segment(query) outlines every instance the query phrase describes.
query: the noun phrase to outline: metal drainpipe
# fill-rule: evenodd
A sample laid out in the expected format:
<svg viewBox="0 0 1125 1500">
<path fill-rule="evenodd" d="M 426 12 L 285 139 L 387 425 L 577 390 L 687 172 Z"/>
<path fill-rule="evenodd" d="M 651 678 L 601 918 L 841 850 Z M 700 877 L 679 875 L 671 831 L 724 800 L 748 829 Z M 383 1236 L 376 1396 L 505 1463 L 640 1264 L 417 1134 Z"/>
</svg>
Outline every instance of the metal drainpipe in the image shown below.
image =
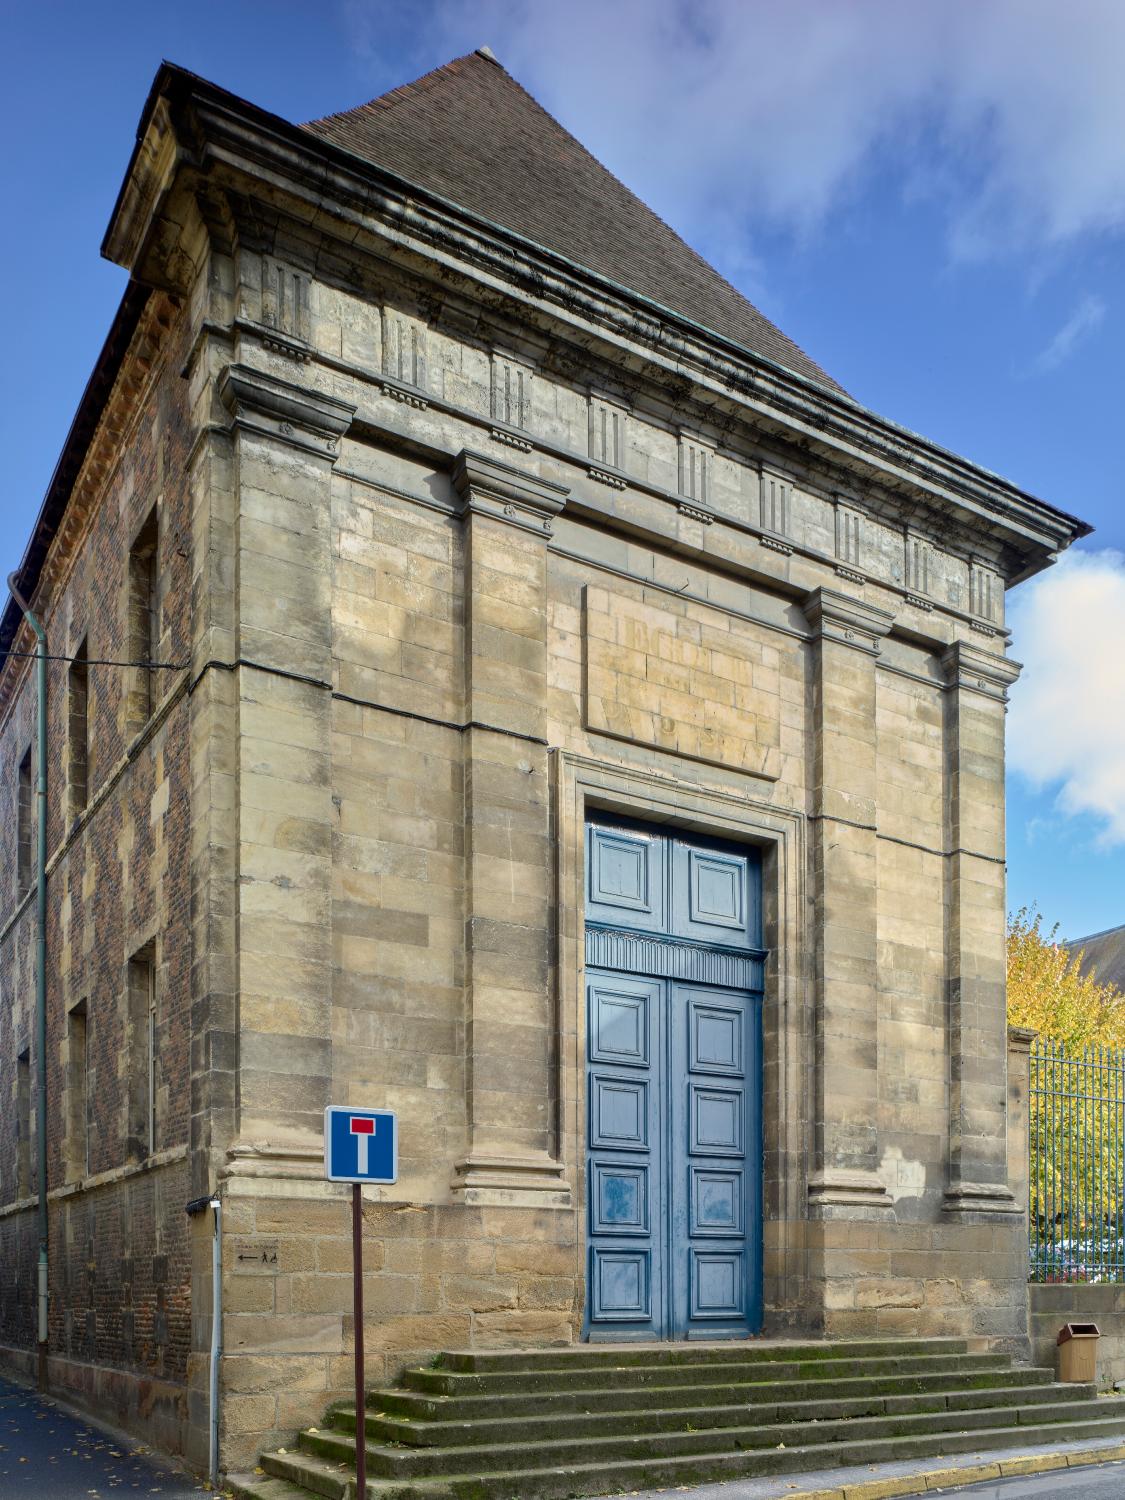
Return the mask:
<svg viewBox="0 0 1125 1500">
<path fill-rule="evenodd" d="M 219 1374 L 222 1349 L 221 1252 L 221 1236 L 222 1210 L 221 1201 L 217 1195 L 195 1199 L 186 1205 L 187 1214 L 194 1215 L 209 1207 L 213 1212 L 212 1275 L 212 1317 L 209 1380 L 209 1479 L 213 1488 L 217 1487 L 219 1467 Z"/>
<path fill-rule="evenodd" d="M 38 1068 L 37 1144 L 38 1148 L 38 1389 L 47 1390 L 48 1320 L 48 1262 L 49 1234 L 47 1192 L 46 971 L 47 937 L 47 647 L 45 630 L 19 591 L 14 571 L 8 578 L 8 587 L 37 640 L 37 847 L 36 893 L 37 929 L 36 1001 Z"/>
</svg>

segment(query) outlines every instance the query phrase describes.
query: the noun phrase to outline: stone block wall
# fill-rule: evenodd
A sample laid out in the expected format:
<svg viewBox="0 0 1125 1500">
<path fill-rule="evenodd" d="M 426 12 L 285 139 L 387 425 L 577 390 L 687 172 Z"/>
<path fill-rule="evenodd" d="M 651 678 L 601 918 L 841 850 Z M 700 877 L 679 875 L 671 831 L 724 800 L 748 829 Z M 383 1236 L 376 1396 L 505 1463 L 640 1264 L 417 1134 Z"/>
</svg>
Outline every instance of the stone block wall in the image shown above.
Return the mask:
<svg viewBox="0 0 1125 1500">
<path fill-rule="evenodd" d="M 1094 1322 L 1101 1332 L 1097 1352 L 1096 1378 L 1100 1389 L 1111 1390 L 1125 1379 L 1125 1287 L 1119 1284 L 1074 1283 L 1070 1284 L 1035 1284 L 1029 1285 L 1031 1358 L 1034 1364 L 1056 1370 L 1058 1366 L 1057 1334 L 1069 1322 Z"/>
<path fill-rule="evenodd" d="M 371 1194 L 365 1210 L 369 1376 L 374 1383 L 450 1345 L 569 1341 L 581 1336 L 584 1302 L 585 1138 L 581 843 L 585 812 L 595 808 L 755 843 L 763 852 L 769 957 L 764 1027 L 766 1329 L 853 1334 L 963 1333 L 1021 1353 L 1027 1347 L 1024 1220 L 1008 1183 L 1003 993 L 993 983 L 1003 959 L 1002 730 L 1006 665 L 995 649 L 998 623 L 975 631 L 963 606 L 969 568 L 931 544 L 923 577 L 882 517 L 841 530 L 838 498 L 808 467 L 781 464 L 763 528 L 763 458 L 712 448 L 707 505 L 679 504 L 683 432 L 630 402 L 614 449 L 588 451 L 591 396 L 509 327 L 504 348 L 532 371 L 526 401 L 496 424 L 493 350 L 384 284 L 380 296 L 426 357 L 388 383 L 373 293 L 310 279 L 306 363 L 247 333 L 258 314 L 258 272 L 243 254 L 230 277 L 247 322 L 235 352 L 254 379 L 239 373 L 230 508 L 244 547 L 235 615 L 255 645 L 253 673 L 243 664 L 238 738 L 225 758 L 239 777 L 239 903 L 255 939 L 241 953 L 243 1113 L 220 1175 L 227 1213 L 223 1463 L 237 1466 L 348 1391 L 352 1341 L 346 1199 L 320 1181 L 316 1112 L 329 1102 L 395 1108 L 401 1127 L 400 1183 Z M 317 449 L 329 394 L 341 435 Z M 272 426 L 284 391 L 290 431 Z"/>
<path fill-rule="evenodd" d="M 366 1189 L 363 1218 L 366 1375 L 371 1388 L 391 1382 L 405 1365 L 425 1363 L 441 1348 L 565 1345 L 576 1341 L 582 1254 L 573 1216 L 516 1208 L 437 1204 L 394 1196 L 380 1202 Z M 250 1464 L 263 1444 L 287 1442 L 294 1428 L 315 1421 L 331 1401 L 349 1398 L 353 1387 L 354 1336 L 350 1189 L 310 1183 L 266 1196 L 237 1183 L 225 1200 L 224 1268 L 223 1455 L 226 1468 Z"/>
</svg>

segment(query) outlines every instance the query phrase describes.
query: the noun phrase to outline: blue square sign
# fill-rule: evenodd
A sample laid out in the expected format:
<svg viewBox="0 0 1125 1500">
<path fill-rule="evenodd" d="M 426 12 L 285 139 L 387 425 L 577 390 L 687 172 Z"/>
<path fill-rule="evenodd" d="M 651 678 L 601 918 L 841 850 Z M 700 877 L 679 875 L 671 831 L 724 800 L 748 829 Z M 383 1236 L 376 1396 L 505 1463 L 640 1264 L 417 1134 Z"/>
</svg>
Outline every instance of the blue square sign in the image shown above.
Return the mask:
<svg viewBox="0 0 1125 1500">
<path fill-rule="evenodd" d="M 342 1106 L 328 1106 L 325 1111 L 325 1176 L 330 1181 L 388 1184 L 396 1183 L 398 1154 L 397 1121 L 394 1111 L 365 1109 Z"/>
</svg>

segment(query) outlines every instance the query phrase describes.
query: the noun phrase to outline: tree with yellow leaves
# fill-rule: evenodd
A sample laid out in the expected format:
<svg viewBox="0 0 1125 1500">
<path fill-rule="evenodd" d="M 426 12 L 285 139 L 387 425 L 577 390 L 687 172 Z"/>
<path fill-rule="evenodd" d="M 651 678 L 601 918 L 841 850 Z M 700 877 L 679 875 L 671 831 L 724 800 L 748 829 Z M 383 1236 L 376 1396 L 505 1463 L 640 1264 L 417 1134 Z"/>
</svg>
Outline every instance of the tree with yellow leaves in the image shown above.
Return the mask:
<svg viewBox="0 0 1125 1500">
<path fill-rule="evenodd" d="M 1024 907 L 1009 919 L 1007 946 L 1007 1002 L 1009 1023 L 1036 1029 L 1039 1039 L 1029 1108 L 1031 1221 L 1033 1229 L 1032 1277 L 1037 1280 L 1119 1280 L 1125 1270 L 1125 1090 L 1122 1085 L 1121 1065 L 1125 1039 L 1125 993 L 1080 972 L 1082 957 L 1056 942 L 1057 926 L 1044 933 L 1042 914 Z"/>
<path fill-rule="evenodd" d="M 1007 1007 L 1009 1024 L 1034 1028 L 1042 1039 L 1062 1043 L 1072 1057 L 1090 1046 L 1125 1047 L 1125 995 L 1112 984 L 1098 984 L 1093 975 L 1081 976 L 1081 956 L 1062 946 L 1056 939 L 1058 924 L 1044 934 L 1042 914 L 1025 907 L 1009 918 L 1007 942 Z"/>
</svg>

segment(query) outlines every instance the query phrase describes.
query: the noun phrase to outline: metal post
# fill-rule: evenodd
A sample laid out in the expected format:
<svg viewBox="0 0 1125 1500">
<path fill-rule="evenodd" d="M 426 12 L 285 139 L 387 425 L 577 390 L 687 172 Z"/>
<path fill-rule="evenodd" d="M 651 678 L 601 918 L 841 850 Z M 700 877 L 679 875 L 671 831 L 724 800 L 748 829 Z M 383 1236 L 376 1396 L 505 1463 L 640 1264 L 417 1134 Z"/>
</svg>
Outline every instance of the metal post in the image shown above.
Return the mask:
<svg viewBox="0 0 1125 1500">
<path fill-rule="evenodd" d="M 36 728 L 37 768 L 36 788 L 37 806 L 36 912 L 37 916 L 36 1003 L 37 1063 L 38 1235 L 39 1242 L 37 1276 L 38 1389 L 47 1390 L 48 1316 L 48 1262 L 49 1234 L 47 1192 L 46 972 L 47 940 L 47 645 L 45 630 L 19 591 L 14 572 L 8 576 L 8 587 L 36 638 L 37 698 Z"/>
<path fill-rule="evenodd" d="M 212 1321 L 209 1375 L 209 1476 L 212 1487 L 217 1489 L 219 1470 L 219 1378 L 222 1347 L 222 1287 L 221 1264 L 222 1236 L 221 1200 L 216 1196 L 209 1201 L 213 1212 L 212 1270 Z"/>
<path fill-rule="evenodd" d="M 356 1181 L 352 1186 L 353 1290 L 356 1429 L 356 1500 L 366 1500 L 366 1450 L 364 1356 L 362 1223 L 361 1185 Z"/>
<path fill-rule="evenodd" d="M 209 1477 L 212 1489 L 217 1489 L 219 1470 L 219 1375 L 222 1350 L 222 1303 L 221 1298 L 222 1204 L 217 1194 L 194 1199 L 186 1205 L 186 1213 L 191 1217 L 210 1209 L 213 1214 L 212 1262 L 212 1293 L 208 1423 L 209 1439 Z"/>
</svg>

